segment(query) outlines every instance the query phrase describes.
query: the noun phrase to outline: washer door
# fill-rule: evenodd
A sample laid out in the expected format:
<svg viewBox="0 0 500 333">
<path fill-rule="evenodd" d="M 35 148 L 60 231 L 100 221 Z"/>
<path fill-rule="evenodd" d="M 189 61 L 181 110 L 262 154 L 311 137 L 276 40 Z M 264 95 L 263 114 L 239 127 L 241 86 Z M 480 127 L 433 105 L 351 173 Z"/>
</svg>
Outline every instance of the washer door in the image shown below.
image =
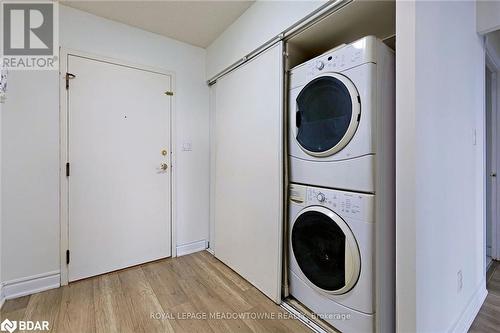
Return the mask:
<svg viewBox="0 0 500 333">
<path fill-rule="evenodd" d="M 301 148 L 309 155 L 320 157 L 329 156 L 343 149 L 349 142 L 355 134 L 360 118 L 360 104 L 358 92 L 353 83 L 346 76 L 339 74 L 330 74 L 316 78 L 308 83 L 301 91 L 296 100 L 297 105 L 296 120 L 296 139 Z"/>
<path fill-rule="evenodd" d="M 332 294 L 344 294 L 351 290 L 358 280 L 361 266 L 359 249 L 353 234 L 348 226 L 341 217 L 329 209 L 317 205 L 303 209 L 298 215 L 294 222 L 291 234 L 291 242 L 293 254 L 303 274 L 313 286 L 324 292 Z"/>
</svg>

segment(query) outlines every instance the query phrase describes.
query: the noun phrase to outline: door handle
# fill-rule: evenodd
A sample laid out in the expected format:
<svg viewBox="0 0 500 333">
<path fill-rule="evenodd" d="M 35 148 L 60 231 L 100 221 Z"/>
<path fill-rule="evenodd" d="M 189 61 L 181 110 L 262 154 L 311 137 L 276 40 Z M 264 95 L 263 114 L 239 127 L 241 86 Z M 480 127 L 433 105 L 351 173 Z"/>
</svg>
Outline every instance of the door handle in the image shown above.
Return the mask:
<svg viewBox="0 0 500 333">
<path fill-rule="evenodd" d="M 498 175 L 495 173 L 491 173 L 490 175 L 491 177 L 495 177 Z"/>
<path fill-rule="evenodd" d="M 166 171 L 168 168 L 168 167 L 167 163 L 162 163 L 160 164 L 160 168 L 162 171 Z"/>
</svg>

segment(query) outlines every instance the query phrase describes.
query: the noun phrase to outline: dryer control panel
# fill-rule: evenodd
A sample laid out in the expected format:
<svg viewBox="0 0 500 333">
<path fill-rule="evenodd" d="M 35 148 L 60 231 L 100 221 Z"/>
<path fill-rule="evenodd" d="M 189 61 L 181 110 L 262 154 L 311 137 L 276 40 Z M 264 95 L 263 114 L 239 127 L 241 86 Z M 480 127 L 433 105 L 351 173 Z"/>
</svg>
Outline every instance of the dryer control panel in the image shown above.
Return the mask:
<svg viewBox="0 0 500 333">
<path fill-rule="evenodd" d="M 330 51 L 307 62 L 307 72 L 306 76 L 309 78 L 314 77 L 324 72 L 340 72 L 359 65 L 370 62 L 376 62 L 375 55 L 375 50 L 377 41 L 375 37 L 369 36 L 347 45 L 342 45 Z"/>
<path fill-rule="evenodd" d="M 370 222 L 374 220 L 374 212 L 375 196 L 376 195 L 335 190 L 301 185 L 291 184 L 289 193 L 291 204 L 297 204 L 304 207 L 311 206 L 323 206 L 333 211 L 343 217 L 347 217 L 354 218 Z"/>
</svg>

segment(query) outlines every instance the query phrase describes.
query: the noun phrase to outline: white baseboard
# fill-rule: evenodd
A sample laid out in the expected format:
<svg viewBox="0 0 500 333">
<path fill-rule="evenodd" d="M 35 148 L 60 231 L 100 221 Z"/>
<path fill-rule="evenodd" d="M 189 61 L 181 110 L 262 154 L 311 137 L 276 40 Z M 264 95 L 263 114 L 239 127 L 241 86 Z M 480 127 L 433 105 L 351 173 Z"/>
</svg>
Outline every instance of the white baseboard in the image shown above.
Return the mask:
<svg viewBox="0 0 500 333">
<path fill-rule="evenodd" d="M 457 333 L 467 333 L 473 322 L 479 312 L 482 305 L 488 293 L 486 289 L 486 284 L 485 280 L 483 280 L 470 300 L 465 309 L 459 317 L 453 328 L 450 332 Z"/>
<path fill-rule="evenodd" d="M 181 256 L 186 255 L 197 252 L 207 249 L 207 244 L 208 246 L 207 240 L 202 240 L 198 241 L 182 245 L 176 246 L 177 256 Z"/>
<path fill-rule="evenodd" d="M 21 278 L 8 281 L 4 282 L 2 286 L 2 290 L 3 298 L 6 300 L 12 299 L 60 287 L 60 271 L 54 271 L 27 277 Z"/>
</svg>

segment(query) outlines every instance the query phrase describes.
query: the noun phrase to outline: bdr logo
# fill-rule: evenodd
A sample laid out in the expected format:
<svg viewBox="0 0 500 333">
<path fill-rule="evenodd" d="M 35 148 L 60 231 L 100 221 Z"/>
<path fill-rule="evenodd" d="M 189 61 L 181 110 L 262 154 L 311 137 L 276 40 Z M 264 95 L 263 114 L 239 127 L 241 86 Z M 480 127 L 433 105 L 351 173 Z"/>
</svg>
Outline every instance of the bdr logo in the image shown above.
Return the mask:
<svg viewBox="0 0 500 333">
<path fill-rule="evenodd" d="M 7 319 L 5 319 L 0 325 L 0 330 L 3 331 L 7 331 L 11 333 L 15 331 L 17 327 L 17 322 L 15 321 L 11 321 Z"/>
<path fill-rule="evenodd" d="M 21 331 L 31 331 L 35 330 L 40 331 L 49 331 L 49 321 L 10 321 L 9 319 L 5 319 L 0 325 L 0 331 L 8 331 L 9 333 L 13 333 L 17 328 Z"/>
<path fill-rule="evenodd" d="M 14 2 L 2 1 L 2 13 L 3 41 L 2 46 L 3 66 L 12 69 L 56 69 L 53 62 L 58 59 L 56 57 L 58 50 L 58 37 L 57 20 L 58 16 L 57 3 L 49 2 Z"/>
</svg>

